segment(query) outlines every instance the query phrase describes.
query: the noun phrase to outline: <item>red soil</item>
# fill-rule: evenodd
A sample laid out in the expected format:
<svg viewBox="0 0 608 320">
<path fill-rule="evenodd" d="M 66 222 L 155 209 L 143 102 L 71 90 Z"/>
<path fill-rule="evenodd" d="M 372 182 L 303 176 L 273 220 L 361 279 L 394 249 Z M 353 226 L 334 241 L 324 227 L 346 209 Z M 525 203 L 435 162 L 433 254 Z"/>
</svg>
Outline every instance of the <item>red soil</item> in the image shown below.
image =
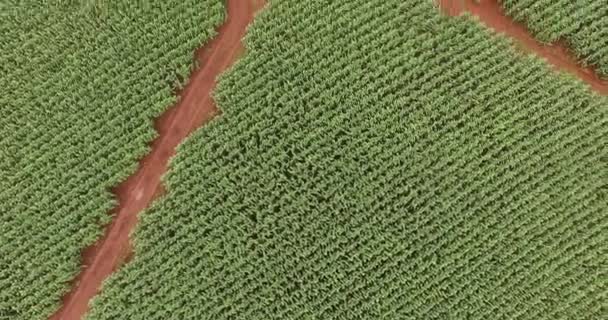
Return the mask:
<svg viewBox="0 0 608 320">
<path fill-rule="evenodd" d="M 169 160 L 175 153 L 175 148 L 192 132 L 218 114 L 218 110 L 210 94 L 215 86 L 215 78 L 230 66 L 244 50 L 241 42 L 247 27 L 252 21 L 255 13 L 265 5 L 264 0 L 227 0 L 227 20 L 218 30 L 218 35 L 205 46 L 196 52 L 196 57 L 200 67 L 191 76 L 188 84 L 181 93 L 180 101 L 155 120 L 155 127 L 159 135 L 151 144 L 151 152 L 141 160 L 137 171 L 113 190 L 119 203 L 118 207 L 114 209 L 113 221 L 108 225 L 102 238 L 95 244 L 83 252 L 83 268 L 74 281 L 70 292 L 63 297 L 63 306 L 49 319 L 56 320 L 72 320 L 81 319 L 88 310 L 88 303 L 99 291 L 103 281 L 126 261 L 132 253 L 132 247 L 129 241 L 129 235 L 137 223 L 137 214 L 149 206 L 153 200 L 163 193 L 161 178 L 166 171 Z"/>
<path fill-rule="evenodd" d="M 452 16 L 457 16 L 466 11 L 479 18 L 484 24 L 498 32 L 503 33 L 519 41 L 525 49 L 535 53 L 545 59 L 558 70 L 568 72 L 575 75 L 594 89 L 598 94 L 608 95 L 608 81 L 602 80 L 592 68 L 582 67 L 570 50 L 562 43 L 557 43 L 548 45 L 537 41 L 524 25 L 515 21 L 504 13 L 498 0 L 439 0 L 440 5 L 446 13 Z"/>
</svg>

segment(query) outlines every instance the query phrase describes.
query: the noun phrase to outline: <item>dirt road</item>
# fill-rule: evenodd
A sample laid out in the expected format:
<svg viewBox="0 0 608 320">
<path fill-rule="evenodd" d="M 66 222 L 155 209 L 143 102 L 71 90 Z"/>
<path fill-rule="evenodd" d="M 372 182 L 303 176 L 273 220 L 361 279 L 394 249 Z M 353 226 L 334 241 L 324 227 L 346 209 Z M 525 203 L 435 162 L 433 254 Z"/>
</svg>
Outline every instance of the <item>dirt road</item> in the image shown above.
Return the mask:
<svg viewBox="0 0 608 320">
<path fill-rule="evenodd" d="M 597 73 L 591 68 L 587 68 L 583 67 L 578 63 L 577 59 L 565 45 L 561 43 L 546 45 L 537 41 L 524 25 L 516 22 L 511 18 L 505 15 L 498 0 L 439 0 L 439 4 L 447 14 L 454 16 L 459 15 L 466 11 L 478 17 L 484 24 L 498 32 L 503 33 L 517 40 L 525 49 L 537 54 L 545 59 L 558 70 L 565 71 L 570 73 L 576 76 L 591 86 L 598 94 L 608 95 L 608 81 L 600 79 Z"/>
<path fill-rule="evenodd" d="M 180 101 L 155 120 L 155 127 L 159 135 L 152 143 L 150 153 L 141 160 L 137 171 L 113 190 L 119 202 L 118 207 L 113 212 L 113 221 L 107 226 L 104 234 L 98 242 L 83 253 L 83 269 L 74 281 L 70 292 L 64 297 L 62 307 L 49 319 L 56 320 L 81 320 L 88 309 L 88 303 L 98 292 L 103 281 L 121 266 L 133 251 L 129 241 L 129 235 L 137 223 L 137 215 L 162 193 L 161 177 L 166 172 L 169 159 L 174 155 L 176 146 L 193 131 L 219 113 L 210 95 L 215 85 L 215 78 L 230 66 L 244 50 L 241 42 L 247 27 L 252 21 L 255 13 L 266 4 L 261 0 L 246 1 L 240 0 L 228 0 L 226 4 L 227 8 L 227 19 L 219 29 L 217 36 L 195 54 L 200 67 L 191 76 L 188 84 L 180 94 Z"/>
</svg>

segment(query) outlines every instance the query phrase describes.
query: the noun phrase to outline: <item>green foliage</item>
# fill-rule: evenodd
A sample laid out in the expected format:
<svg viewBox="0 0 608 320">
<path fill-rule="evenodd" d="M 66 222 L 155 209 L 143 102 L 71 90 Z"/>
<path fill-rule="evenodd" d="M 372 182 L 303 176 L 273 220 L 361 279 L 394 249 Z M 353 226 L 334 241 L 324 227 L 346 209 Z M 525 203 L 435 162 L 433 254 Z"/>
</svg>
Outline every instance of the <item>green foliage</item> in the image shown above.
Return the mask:
<svg viewBox="0 0 608 320">
<path fill-rule="evenodd" d="M 592 65 L 598 67 L 598 72 L 604 77 L 608 77 L 608 0 L 500 0 L 507 13 L 520 22 L 524 22 L 541 41 L 551 43 L 564 39 L 572 48 L 584 65 Z"/>
<path fill-rule="evenodd" d="M 222 79 L 215 95 L 224 113 L 182 144 L 167 177 L 168 195 L 140 218 L 134 259 L 107 281 L 101 294 L 95 299 L 88 319 L 513 319 L 599 319 L 606 306 L 608 231 L 607 197 L 608 169 L 608 102 L 570 78 L 558 76 L 542 61 L 514 52 L 510 44 L 468 18 L 446 18 L 428 1 L 381 0 L 321 1 L 275 0 L 248 31 L 248 54 Z"/>
<path fill-rule="evenodd" d="M 138 160 L 148 149 L 147 145 L 155 136 L 151 121 L 175 101 L 173 86 L 177 78 L 187 77 L 195 48 L 213 35 L 215 26 L 223 21 L 224 9 L 219 0 L 157 2 L 153 4 L 130 1 L 4 1 L 0 12 L 0 192 L 0 317 L 15 320 L 45 319 L 55 311 L 61 298 L 81 266 L 80 256 L 83 249 L 97 239 L 114 203 L 109 190 L 134 171 Z"/>
</svg>

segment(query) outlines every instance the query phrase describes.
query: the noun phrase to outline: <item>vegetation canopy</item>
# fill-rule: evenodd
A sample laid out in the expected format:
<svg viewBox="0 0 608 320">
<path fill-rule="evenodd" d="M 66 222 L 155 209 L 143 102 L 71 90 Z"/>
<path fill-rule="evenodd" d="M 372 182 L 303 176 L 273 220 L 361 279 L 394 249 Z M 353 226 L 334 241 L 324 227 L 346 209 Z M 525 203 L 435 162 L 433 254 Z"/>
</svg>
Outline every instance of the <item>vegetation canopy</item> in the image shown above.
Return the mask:
<svg viewBox="0 0 608 320">
<path fill-rule="evenodd" d="M 531 31 L 543 42 L 552 43 L 563 39 L 572 49 L 584 65 L 596 66 L 601 76 L 608 79 L 608 0 L 501 0 L 506 12 L 518 21 L 524 22 Z"/>
<path fill-rule="evenodd" d="M 582 83 L 558 74 L 538 58 L 519 55 L 509 42 L 467 17 L 452 18 L 442 15 L 431 0 L 276 1 L 272 1 L 249 30 L 246 56 L 222 77 L 215 95 L 223 114 L 190 137 L 179 149 L 166 179 L 168 194 L 143 215 L 135 237 L 136 254 L 133 260 L 111 277 L 93 303 L 88 320 L 141 319 L 599 319 L 606 310 L 608 231 L 608 99 L 592 94 Z"/>
<path fill-rule="evenodd" d="M 135 170 L 139 158 L 147 152 L 147 145 L 155 136 L 151 121 L 175 102 L 174 90 L 180 79 L 186 79 L 192 66 L 194 50 L 213 35 L 215 27 L 224 19 L 224 8 L 219 0 L 157 1 L 153 4 L 125 1 L 3 1 L 0 10 L 0 158 L 0 319 L 23 320 L 47 319 L 57 308 L 62 296 L 81 267 L 81 252 L 98 238 L 104 224 L 110 220 L 108 213 L 115 204 L 109 190 L 123 180 Z"/>
</svg>

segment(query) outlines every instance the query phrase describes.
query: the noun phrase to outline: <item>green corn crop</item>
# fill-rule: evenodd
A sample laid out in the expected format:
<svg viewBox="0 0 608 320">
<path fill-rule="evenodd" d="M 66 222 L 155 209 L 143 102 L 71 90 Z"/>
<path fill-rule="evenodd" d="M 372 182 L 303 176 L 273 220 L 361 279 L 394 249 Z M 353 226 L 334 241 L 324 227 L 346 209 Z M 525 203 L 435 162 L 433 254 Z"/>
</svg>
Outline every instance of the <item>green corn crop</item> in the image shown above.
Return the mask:
<svg viewBox="0 0 608 320">
<path fill-rule="evenodd" d="M 501 0 L 503 6 L 509 14 L 518 21 L 525 23 L 540 40 L 547 43 L 551 43 L 563 40 L 568 44 L 584 65 L 590 65 L 596 67 L 601 76 L 608 78 L 608 0 Z"/>
<path fill-rule="evenodd" d="M 58 307 L 62 297 L 81 268 L 81 252 L 98 238 L 114 204 L 110 190 L 136 169 L 138 159 L 149 150 L 147 145 L 155 136 L 151 121 L 175 102 L 174 85 L 177 79 L 186 78 L 192 63 L 194 50 L 213 35 L 215 26 L 223 21 L 224 9 L 221 0 L 147 2 L 146 3 L 130 1 L 3 1 L 0 10 L 0 319 L 23 320 L 47 319 Z"/>
<path fill-rule="evenodd" d="M 88 320 L 133 319 L 535 319 L 605 319 L 608 284 L 608 99 L 596 95 L 580 82 L 555 72 L 538 58 L 517 53 L 510 42 L 466 16 L 453 18 L 442 15 L 431 0 L 378 0 L 326 1 L 277 0 L 272 2 L 248 31 L 246 56 L 222 77 L 215 95 L 223 114 L 190 137 L 179 149 L 166 179 L 168 194 L 144 214 L 135 236 L 136 257 L 107 281 L 100 295 L 93 302 Z"/>
</svg>

